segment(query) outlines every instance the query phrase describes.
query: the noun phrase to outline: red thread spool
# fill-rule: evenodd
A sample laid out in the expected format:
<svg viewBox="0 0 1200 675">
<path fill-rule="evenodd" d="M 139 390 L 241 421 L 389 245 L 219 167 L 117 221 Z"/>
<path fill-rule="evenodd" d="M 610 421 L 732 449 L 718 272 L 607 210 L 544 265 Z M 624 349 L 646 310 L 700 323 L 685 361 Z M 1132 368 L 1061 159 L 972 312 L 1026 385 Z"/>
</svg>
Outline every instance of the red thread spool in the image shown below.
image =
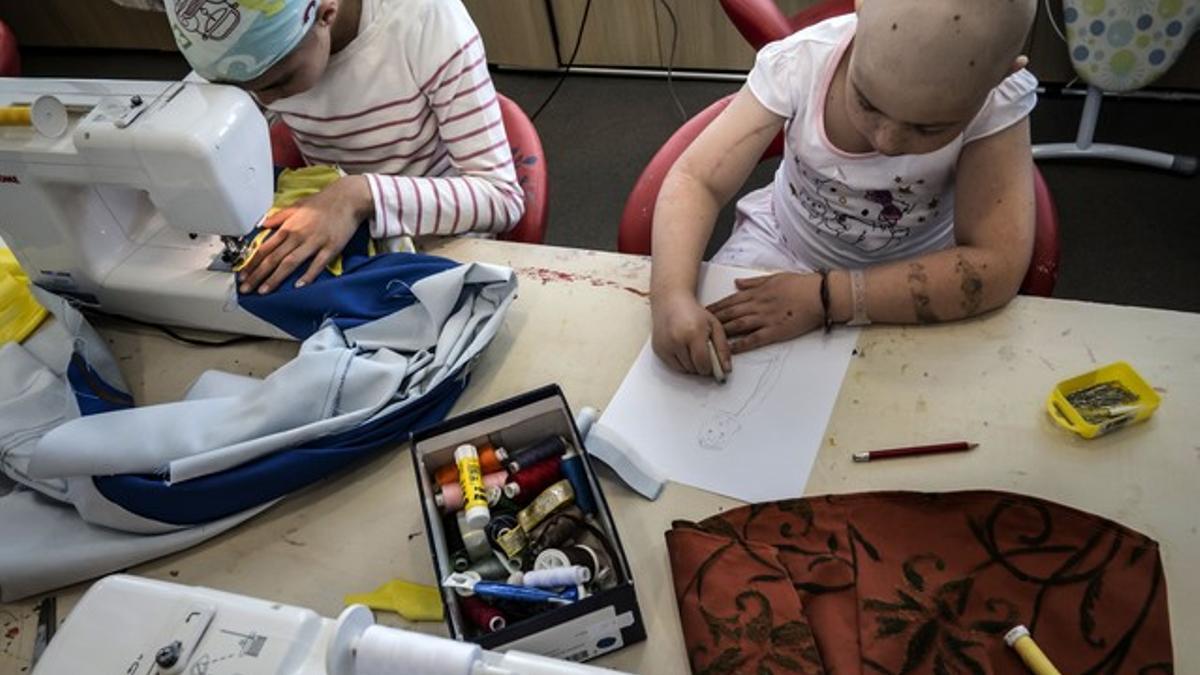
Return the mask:
<svg viewBox="0 0 1200 675">
<path fill-rule="evenodd" d="M 511 497 L 519 504 L 528 503 L 549 486 L 562 479 L 561 458 L 556 456 L 538 462 L 512 475 L 510 483 L 514 483 L 519 487 L 519 491 Z"/>
<path fill-rule="evenodd" d="M 458 597 L 459 602 L 462 603 L 463 612 L 467 620 L 485 633 L 491 633 L 501 630 L 507 626 L 507 620 L 501 612 L 476 596 Z"/>
</svg>

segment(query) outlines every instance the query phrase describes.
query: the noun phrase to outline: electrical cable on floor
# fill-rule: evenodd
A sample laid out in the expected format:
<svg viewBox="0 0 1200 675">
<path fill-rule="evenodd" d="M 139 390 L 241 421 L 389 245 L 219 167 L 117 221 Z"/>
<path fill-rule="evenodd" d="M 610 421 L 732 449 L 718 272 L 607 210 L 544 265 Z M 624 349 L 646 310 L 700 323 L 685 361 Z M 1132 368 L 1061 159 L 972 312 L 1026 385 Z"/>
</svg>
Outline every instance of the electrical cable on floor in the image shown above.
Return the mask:
<svg viewBox="0 0 1200 675">
<path fill-rule="evenodd" d="M 674 103 L 681 117 L 681 121 L 687 121 L 688 115 L 680 100 L 674 87 L 673 76 L 673 69 L 676 53 L 679 30 L 679 26 L 677 18 L 673 10 L 670 6 L 667 0 L 659 0 L 669 17 L 672 25 L 672 32 L 671 47 L 668 59 L 667 70 L 667 86 Z"/>
<path fill-rule="evenodd" d="M 271 339 L 266 337 L 245 335 L 232 336 L 224 339 L 210 340 L 190 337 L 182 334 L 167 326 L 102 311 L 85 307 L 78 308 L 86 314 L 155 329 L 173 339 L 191 345 L 205 347 L 222 347 L 236 344 L 258 342 Z"/>
<path fill-rule="evenodd" d="M 574 47 L 570 57 L 562 73 L 553 88 L 531 116 L 531 121 L 535 121 L 555 96 L 563 84 L 576 60 L 587 23 L 592 4 L 592 0 L 587 0 L 584 9 Z"/>
<path fill-rule="evenodd" d="M 1051 7 L 1050 0 L 1044 0 L 1047 17 L 1054 31 L 1065 44 L 1068 40 L 1064 33 L 1060 28 L 1056 20 Z"/>
</svg>

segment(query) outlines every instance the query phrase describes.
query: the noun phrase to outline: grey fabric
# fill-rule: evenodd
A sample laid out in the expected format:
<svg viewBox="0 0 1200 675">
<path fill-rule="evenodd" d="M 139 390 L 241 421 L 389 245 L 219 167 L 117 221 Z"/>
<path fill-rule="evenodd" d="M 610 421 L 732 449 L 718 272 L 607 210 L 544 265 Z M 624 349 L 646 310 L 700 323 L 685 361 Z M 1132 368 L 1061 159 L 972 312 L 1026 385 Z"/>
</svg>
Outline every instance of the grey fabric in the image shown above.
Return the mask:
<svg viewBox="0 0 1200 675">
<path fill-rule="evenodd" d="M 509 269 L 469 263 L 426 278 L 411 287 L 418 302 L 394 314 L 343 333 L 330 322 L 303 343 L 297 357 L 266 377 L 258 387 L 227 379 L 210 378 L 186 400 L 75 419 L 52 430 L 41 439 L 27 473 L 40 480 L 127 473 L 163 473 L 173 482 L 184 481 L 228 469 L 263 455 L 352 428 L 424 394 L 478 355 L 496 333 L 503 313 L 514 296 L 516 280 Z"/>
<path fill-rule="evenodd" d="M 71 505 L 50 500 L 29 490 L 17 490 L 0 498 L 0 541 L 5 542 L 0 548 L 0 602 L 8 602 L 121 569 L 193 546 L 234 526 L 268 508 L 271 504 L 243 512 L 216 522 L 157 535 L 143 535 L 119 531 L 85 523 Z"/>
<path fill-rule="evenodd" d="M 186 527 L 141 517 L 108 500 L 96 489 L 93 477 L 127 473 L 158 473 L 177 483 L 233 468 L 253 459 L 352 428 L 411 403 L 450 377 L 461 377 L 495 336 L 516 293 L 516 278 L 511 269 L 476 263 L 460 265 L 420 280 L 410 287 L 417 302 L 395 313 L 344 332 L 329 322 L 301 344 L 298 356 L 262 380 L 210 370 L 198 378 L 181 401 L 83 416 L 65 373 L 73 354 L 79 354 L 108 384 L 125 390 L 120 374 L 103 341 L 76 310 L 57 297 L 37 290 L 38 298 L 54 315 L 25 343 L 0 346 L 0 542 L 0 600 L 7 601 L 105 573 L 191 546 L 256 514 L 269 504 L 202 526 Z"/>
</svg>

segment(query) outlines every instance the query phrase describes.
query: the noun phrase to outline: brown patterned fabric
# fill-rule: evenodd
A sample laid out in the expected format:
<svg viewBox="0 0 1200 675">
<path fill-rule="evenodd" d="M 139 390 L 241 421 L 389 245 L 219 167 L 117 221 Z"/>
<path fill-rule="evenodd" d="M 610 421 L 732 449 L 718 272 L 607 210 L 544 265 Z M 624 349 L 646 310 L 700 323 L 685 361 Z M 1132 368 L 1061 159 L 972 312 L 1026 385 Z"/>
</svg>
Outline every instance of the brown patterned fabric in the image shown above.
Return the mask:
<svg viewBox="0 0 1200 675">
<path fill-rule="evenodd" d="M 938 494 L 887 492 L 806 498 L 743 507 L 694 523 L 677 521 L 666 536 L 687 651 L 693 673 L 833 673 L 838 675 L 1027 673 L 1019 657 L 1003 643 L 1003 634 L 1018 623 L 1028 626 L 1039 645 L 1063 673 L 1131 673 L 1149 675 L 1173 673 L 1166 584 L 1156 541 L 1099 517 L 1040 499 L 998 492 L 972 491 Z"/>
</svg>

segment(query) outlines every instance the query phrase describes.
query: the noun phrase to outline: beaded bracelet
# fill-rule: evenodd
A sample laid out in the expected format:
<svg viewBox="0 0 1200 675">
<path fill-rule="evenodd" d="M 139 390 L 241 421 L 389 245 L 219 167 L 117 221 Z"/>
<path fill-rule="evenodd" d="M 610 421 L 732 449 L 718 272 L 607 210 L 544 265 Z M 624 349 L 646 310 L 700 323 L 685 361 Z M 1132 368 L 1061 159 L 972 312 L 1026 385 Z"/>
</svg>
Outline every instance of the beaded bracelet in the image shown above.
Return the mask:
<svg viewBox="0 0 1200 675">
<path fill-rule="evenodd" d="M 830 295 L 828 281 L 828 271 L 824 269 L 818 269 L 817 272 L 820 276 L 820 286 L 819 293 L 823 316 L 823 320 L 824 332 L 827 334 L 831 332 L 832 326 L 832 320 L 830 314 Z"/>
</svg>

